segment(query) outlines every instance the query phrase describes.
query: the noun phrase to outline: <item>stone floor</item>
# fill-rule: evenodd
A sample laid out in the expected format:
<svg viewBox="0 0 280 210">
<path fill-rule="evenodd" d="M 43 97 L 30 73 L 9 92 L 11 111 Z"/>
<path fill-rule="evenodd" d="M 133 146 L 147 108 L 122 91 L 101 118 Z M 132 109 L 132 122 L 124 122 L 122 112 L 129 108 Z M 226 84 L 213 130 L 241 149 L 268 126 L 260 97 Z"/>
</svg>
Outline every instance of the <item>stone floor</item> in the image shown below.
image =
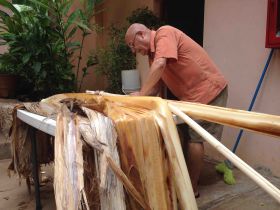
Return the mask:
<svg viewBox="0 0 280 210">
<path fill-rule="evenodd" d="M 234 168 L 234 173 L 237 183 L 234 185 L 226 185 L 223 181 L 221 175 L 216 173 L 215 168 L 214 170 L 215 163 L 211 162 L 206 162 L 204 170 L 200 182 L 200 196 L 197 200 L 198 205 L 200 210 L 268 210 L 280 210 L 280 204 L 273 198 L 263 190 L 260 188 L 249 178 L 242 172 Z M 280 188 L 280 178 L 273 176 L 269 170 L 262 168 L 255 169 L 262 175 L 275 185 L 276 187 Z"/>
<path fill-rule="evenodd" d="M 29 195 L 26 185 L 25 180 L 22 180 L 20 185 L 19 179 L 16 176 L 12 174 L 11 178 L 8 177 L 7 172 L 7 168 L 10 162 L 9 158 L 4 160 L 0 160 L 0 210 L 35 210 L 34 188 L 32 188 L 31 195 Z M 41 192 L 41 201 L 43 206 L 43 210 L 52 210 L 56 209 L 55 206 L 53 186 L 51 182 L 50 182 L 40 188 Z M 53 171 L 51 166 L 48 166 L 43 168 L 51 177 Z"/>
<path fill-rule="evenodd" d="M 215 163 L 207 161 L 200 181 L 200 198 L 197 199 L 197 203 L 200 210 L 280 210 L 280 204 L 278 203 L 242 173 L 238 170 L 233 170 L 237 180 L 237 185 L 230 186 L 223 183 L 221 175 L 216 173 L 214 169 Z M 31 210 L 35 209 L 34 195 L 33 188 L 31 195 L 29 195 L 24 181 L 23 180 L 20 186 L 18 179 L 13 175 L 10 179 L 5 172 L 10 160 L 0 160 L 0 210 Z M 55 210 L 55 204 L 52 183 L 51 181 L 44 186 L 41 187 L 41 199 L 44 210 Z M 279 188 L 280 186 L 280 179 L 274 176 L 267 170 L 260 168 L 257 170 Z M 47 175 L 52 175 L 52 166 L 48 166 L 43 169 L 47 172 Z"/>
</svg>

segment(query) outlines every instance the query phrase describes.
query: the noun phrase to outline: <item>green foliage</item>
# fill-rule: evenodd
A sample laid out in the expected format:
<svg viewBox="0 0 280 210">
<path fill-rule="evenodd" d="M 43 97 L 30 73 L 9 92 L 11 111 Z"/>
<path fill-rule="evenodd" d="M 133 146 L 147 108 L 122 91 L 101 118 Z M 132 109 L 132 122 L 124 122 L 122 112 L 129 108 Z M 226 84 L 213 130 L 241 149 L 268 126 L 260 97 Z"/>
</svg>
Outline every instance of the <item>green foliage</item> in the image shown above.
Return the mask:
<svg viewBox="0 0 280 210">
<path fill-rule="evenodd" d="M 94 62 L 87 62 L 86 66 L 81 67 L 82 52 L 85 38 L 92 32 L 92 28 L 96 28 L 96 25 L 91 25 L 90 21 L 94 14 L 94 7 L 97 1 L 95 0 L 83 0 L 85 10 L 77 9 L 70 13 L 70 9 L 73 5 L 73 0 L 27 0 L 27 5 L 13 5 L 5 0 L 0 0 L 0 4 L 14 13 L 12 15 L 0 10 L 0 33 L 1 45 L 7 45 L 9 48 L 8 52 L 0 56 L 0 71 L 5 72 L 10 72 L 21 77 L 22 86 L 29 88 L 24 91 L 28 91 L 28 97 L 35 100 L 49 96 L 57 93 L 79 91 L 84 77 L 87 73 L 89 67 L 95 64 Z M 81 40 L 73 40 L 74 35 L 80 31 L 83 34 Z M 80 68 L 83 72 L 81 81 L 78 81 Z M 76 70 L 76 77 L 73 71 L 74 67 Z M 91 55 L 87 59 L 93 60 Z M 77 62 L 77 66 L 72 65 Z"/>
<path fill-rule="evenodd" d="M 12 0 L 12 3 L 15 4 L 22 4 L 27 5 L 28 4 L 28 0 Z"/>
<path fill-rule="evenodd" d="M 121 81 L 121 70 L 127 70 L 132 69 L 136 67 L 136 60 L 129 48 L 125 43 L 124 38 L 126 31 L 126 27 L 122 28 L 118 28 L 114 26 L 111 26 L 110 30 L 110 40 L 108 45 L 106 49 L 100 49 L 98 52 L 98 66 L 96 67 L 96 71 L 100 76 L 100 74 L 105 75 L 108 81 L 108 87 L 106 91 L 113 93 L 122 94 Z"/>
<path fill-rule="evenodd" d="M 136 69 L 136 60 L 130 49 L 125 42 L 125 34 L 127 30 L 128 26 L 123 27 L 119 28 L 113 25 L 109 30 L 110 34 L 110 40 L 107 47 L 99 50 L 97 53 L 98 59 L 98 66 L 96 67 L 96 71 L 98 74 L 105 75 L 108 81 L 108 87 L 106 91 L 113 93 L 122 94 L 121 73 L 122 70 Z M 141 23 L 152 29 L 156 29 L 163 24 L 158 17 L 154 15 L 146 6 L 145 8 L 140 8 L 133 11 L 131 15 L 127 19 L 129 24 L 136 23 Z"/>
<path fill-rule="evenodd" d="M 164 24 L 152 11 L 147 8 L 149 7 L 142 7 L 144 8 L 139 8 L 133 11 L 131 15 L 128 17 L 127 18 L 127 22 L 128 20 L 129 24 L 138 23 L 144 24 L 146 26 L 151 29 L 155 30 L 157 29 Z"/>
</svg>

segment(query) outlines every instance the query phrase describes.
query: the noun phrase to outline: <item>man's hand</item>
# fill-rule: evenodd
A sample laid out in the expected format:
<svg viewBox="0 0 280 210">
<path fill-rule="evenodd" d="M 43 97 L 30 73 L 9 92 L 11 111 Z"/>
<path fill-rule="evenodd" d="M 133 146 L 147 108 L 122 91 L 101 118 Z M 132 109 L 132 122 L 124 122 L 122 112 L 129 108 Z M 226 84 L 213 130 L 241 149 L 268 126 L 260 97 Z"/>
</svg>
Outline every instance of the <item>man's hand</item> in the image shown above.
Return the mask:
<svg viewBox="0 0 280 210">
<path fill-rule="evenodd" d="M 141 96 L 140 92 L 138 90 L 137 92 L 133 92 L 128 95 L 135 96 Z"/>
</svg>

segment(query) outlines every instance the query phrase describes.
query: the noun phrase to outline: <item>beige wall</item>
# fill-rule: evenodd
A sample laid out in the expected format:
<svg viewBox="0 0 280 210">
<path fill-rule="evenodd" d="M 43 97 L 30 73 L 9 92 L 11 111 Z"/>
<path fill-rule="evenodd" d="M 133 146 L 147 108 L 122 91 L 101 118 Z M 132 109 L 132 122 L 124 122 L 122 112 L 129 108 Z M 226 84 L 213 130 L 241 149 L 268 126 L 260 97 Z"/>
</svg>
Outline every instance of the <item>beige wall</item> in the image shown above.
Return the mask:
<svg viewBox="0 0 280 210">
<path fill-rule="evenodd" d="M 246 110 L 249 106 L 254 91 L 264 67 L 270 50 L 265 48 L 267 0 L 206 0 L 205 9 L 204 38 L 204 47 L 209 54 L 217 64 L 229 82 L 229 96 L 228 107 Z M 270 168 L 276 175 L 280 175 L 280 139 L 270 137 L 245 131 L 236 153 L 244 160 L 253 166 L 264 166 Z M 259 112 L 280 115 L 280 52 L 276 51 L 271 61 L 267 74 L 260 91 L 253 110 Z M 231 149 L 235 141 L 239 130 L 227 127 L 225 127 L 222 140 L 225 145 Z M 221 158 L 217 153 L 207 147 L 207 154 L 216 158 Z"/>
</svg>

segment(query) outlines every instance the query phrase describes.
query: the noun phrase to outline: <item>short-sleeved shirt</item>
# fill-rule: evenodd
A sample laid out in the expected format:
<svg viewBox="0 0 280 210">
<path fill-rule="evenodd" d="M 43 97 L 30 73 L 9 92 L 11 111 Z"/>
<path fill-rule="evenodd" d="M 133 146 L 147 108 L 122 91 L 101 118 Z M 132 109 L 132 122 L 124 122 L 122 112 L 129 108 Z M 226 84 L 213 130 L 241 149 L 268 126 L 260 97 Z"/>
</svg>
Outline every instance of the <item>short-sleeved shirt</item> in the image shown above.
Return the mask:
<svg viewBox="0 0 280 210">
<path fill-rule="evenodd" d="M 171 26 L 162 26 L 156 31 L 151 31 L 151 40 L 150 44 L 151 50 L 150 58 L 152 61 L 161 58 L 166 58 L 167 62 L 165 70 L 164 70 L 161 78 L 162 80 L 175 96 L 181 100 L 207 104 L 213 100 L 226 86 L 227 82 L 217 67 L 209 57 L 204 49 L 189 37 L 181 31 Z"/>
</svg>

